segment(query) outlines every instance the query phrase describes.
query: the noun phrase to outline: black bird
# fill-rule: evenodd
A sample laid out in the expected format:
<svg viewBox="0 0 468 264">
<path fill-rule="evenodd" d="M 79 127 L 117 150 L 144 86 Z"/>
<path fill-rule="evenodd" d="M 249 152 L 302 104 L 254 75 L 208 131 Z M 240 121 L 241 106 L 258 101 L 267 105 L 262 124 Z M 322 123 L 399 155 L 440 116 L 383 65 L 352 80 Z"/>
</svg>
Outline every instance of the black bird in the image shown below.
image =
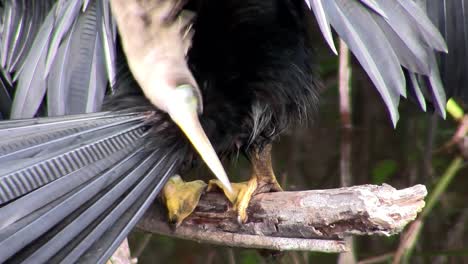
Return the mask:
<svg viewBox="0 0 468 264">
<path fill-rule="evenodd" d="M 182 174 L 200 163 L 200 157 L 179 128 L 185 125 L 167 108 L 158 109 L 145 96 L 121 60 L 116 30 L 111 18 L 107 1 L 11 1 L 3 2 L 0 98 L 2 115 L 15 120 L 0 122 L 0 261 L 35 263 L 75 262 L 104 263 L 136 223 L 171 175 Z M 176 54 L 188 71 L 170 82 L 181 97 L 195 100 L 193 111 L 198 113 L 201 124 L 217 154 L 223 159 L 229 159 L 242 152 L 252 161 L 253 177 L 247 184 L 241 184 L 239 198 L 229 196 L 239 211 L 241 220 L 245 220 L 244 211 L 252 194 L 259 191 L 280 190 L 274 178 L 269 158 L 270 143 L 286 129 L 305 120 L 317 106 L 316 88 L 320 83 L 314 71 L 313 44 L 310 33 L 314 13 L 328 43 L 333 47 L 329 23 L 348 44 L 381 93 L 394 123 L 398 120 L 398 101 L 408 92 L 425 109 L 429 104 L 444 116 L 446 96 L 440 77 L 436 51 L 446 51 L 447 47 L 442 37 L 419 6 L 408 0 L 369 1 L 365 0 L 277 0 L 269 1 L 247 0 L 191 0 L 184 8 L 196 13 L 195 20 L 185 21 L 176 40 L 184 41 L 183 35 L 190 30 L 191 46 L 185 59 L 185 54 Z M 460 83 L 466 78 L 462 71 L 450 71 L 467 63 L 465 40 L 468 32 L 464 14 L 460 11 L 464 1 L 426 0 L 428 12 L 445 35 L 450 53 L 441 59 L 443 79 L 451 88 L 450 95 L 464 95 Z M 169 27 L 175 26 L 183 11 L 177 9 L 163 25 Z M 186 212 L 179 213 L 177 207 L 171 209 L 171 220 L 177 222 L 182 220 Z M 161 1 L 161 6 L 179 8 L 170 1 Z M 54 117 L 22 119 L 49 115 Z M 216 174 L 224 176 L 213 167 Z"/>
</svg>

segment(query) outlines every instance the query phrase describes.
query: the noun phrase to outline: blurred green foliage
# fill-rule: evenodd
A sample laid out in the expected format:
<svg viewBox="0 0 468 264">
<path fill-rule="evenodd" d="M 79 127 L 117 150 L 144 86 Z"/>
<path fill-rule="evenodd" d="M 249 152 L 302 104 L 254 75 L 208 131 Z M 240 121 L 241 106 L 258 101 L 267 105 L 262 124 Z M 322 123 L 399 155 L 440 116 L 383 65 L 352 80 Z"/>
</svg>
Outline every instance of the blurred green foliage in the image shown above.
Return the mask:
<svg viewBox="0 0 468 264">
<path fill-rule="evenodd" d="M 372 171 L 372 183 L 375 184 L 380 184 L 388 182 L 388 181 L 397 171 L 398 166 L 396 161 L 394 160 L 384 160 L 379 162 L 375 165 L 375 166 Z"/>
</svg>

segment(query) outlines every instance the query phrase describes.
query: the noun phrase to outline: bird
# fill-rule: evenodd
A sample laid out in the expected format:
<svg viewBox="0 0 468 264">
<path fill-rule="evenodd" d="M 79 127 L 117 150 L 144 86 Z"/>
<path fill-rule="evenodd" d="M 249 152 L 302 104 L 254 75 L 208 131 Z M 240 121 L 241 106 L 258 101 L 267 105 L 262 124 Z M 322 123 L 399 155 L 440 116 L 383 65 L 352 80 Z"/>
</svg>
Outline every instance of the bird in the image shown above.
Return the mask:
<svg viewBox="0 0 468 264">
<path fill-rule="evenodd" d="M 181 212 L 182 196 L 170 191 L 185 183 L 177 177 L 206 162 L 219 180 L 210 182 L 209 188 L 222 188 L 238 212 L 240 221 L 246 221 L 246 208 L 252 195 L 259 192 L 281 191 L 271 167 L 271 144 L 286 130 L 307 121 L 317 110 L 320 81 L 315 69 L 312 27 L 317 24 L 332 52 L 336 52 L 332 29 L 345 41 L 380 93 L 394 125 L 398 122 L 398 105 L 401 97 L 409 97 L 426 110 L 432 109 L 444 117 L 447 97 L 458 96 L 465 99 L 468 93 L 463 87 L 467 32 L 462 0 L 451 1 L 429 0 L 423 1 L 391 0 L 379 1 L 357 0 L 227 0 L 155 1 L 156 24 L 162 40 L 182 48 L 164 50 L 165 57 L 174 58 L 154 72 L 171 96 L 155 94 L 139 86 L 139 72 L 129 72 L 135 66 L 122 55 L 128 48 L 113 19 L 109 1 L 81 0 L 55 0 L 33 1 L 10 0 L 1 3 L 0 96 L 0 112 L 5 121 L 0 122 L 0 262 L 49 263 L 105 263 L 159 193 L 163 192 L 168 205 L 169 220 L 179 224 L 190 211 Z M 239 153 L 245 155 L 252 165 L 252 177 L 245 183 L 228 183 L 217 156 L 222 160 L 235 159 Z M 189 199 L 196 199 L 205 185 L 198 183 Z"/>
</svg>

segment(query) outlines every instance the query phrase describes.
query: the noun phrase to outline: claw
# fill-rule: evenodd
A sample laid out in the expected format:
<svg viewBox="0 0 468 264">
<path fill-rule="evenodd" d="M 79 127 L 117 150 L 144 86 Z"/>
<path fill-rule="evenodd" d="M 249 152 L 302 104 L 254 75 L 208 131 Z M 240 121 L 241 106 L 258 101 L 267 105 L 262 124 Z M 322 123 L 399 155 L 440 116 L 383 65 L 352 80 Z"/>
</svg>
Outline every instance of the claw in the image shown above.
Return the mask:
<svg viewBox="0 0 468 264">
<path fill-rule="evenodd" d="M 237 213 L 237 221 L 241 224 L 246 223 L 248 219 L 247 209 L 249 204 L 252 197 L 255 193 L 257 189 L 257 181 L 255 177 L 252 177 L 248 182 L 232 183 L 233 191 L 229 192 L 225 190 L 218 180 L 210 180 L 207 188 L 207 192 L 210 192 L 218 188 L 222 190 L 227 199 L 230 201 L 233 206 L 233 208 Z"/>
<path fill-rule="evenodd" d="M 208 185 L 207 190 L 209 192 L 218 188 L 222 190 L 229 201 L 233 204 L 233 209 L 238 213 L 238 222 L 241 224 L 246 223 L 248 219 L 247 211 L 250 201 L 256 194 L 268 192 L 283 191 L 281 187 L 277 181 L 272 168 L 271 159 L 271 145 L 267 145 L 262 151 L 256 150 L 251 157 L 252 167 L 252 174 L 249 181 L 238 183 L 232 183 L 233 191 L 229 191 L 217 180 L 211 180 Z"/>
</svg>

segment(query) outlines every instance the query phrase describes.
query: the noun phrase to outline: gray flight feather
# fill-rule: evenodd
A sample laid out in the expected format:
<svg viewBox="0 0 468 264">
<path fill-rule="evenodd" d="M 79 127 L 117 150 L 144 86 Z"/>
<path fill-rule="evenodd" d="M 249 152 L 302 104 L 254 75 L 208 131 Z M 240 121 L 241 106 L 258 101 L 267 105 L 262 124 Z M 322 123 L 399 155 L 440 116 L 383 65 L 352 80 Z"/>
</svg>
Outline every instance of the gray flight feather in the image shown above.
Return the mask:
<svg viewBox="0 0 468 264">
<path fill-rule="evenodd" d="M 52 6 L 52 1 L 26 1 L 25 13 L 23 17 L 24 20 L 23 23 L 25 26 L 15 44 L 14 43 L 13 55 L 9 58 L 7 71 L 19 73 L 23 67 L 24 61 L 40 28 Z M 16 80 L 16 76 L 14 79 Z"/>
<path fill-rule="evenodd" d="M 57 16 L 59 19 L 54 27 L 54 32 L 50 41 L 46 62 L 46 65 L 44 74 L 44 78 L 47 76 L 50 70 L 52 63 L 53 62 L 57 52 L 60 44 L 62 41 L 65 34 L 69 31 L 71 26 L 73 25 L 81 10 L 81 6 L 82 6 L 80 1 L 69 1 L 69 5 L 62 9 L 61 8 L 62 12 L 58 12 Z"/>
<path fill-rule="evenodd" d="M 420 29 L 427 43 L 431 43 L 432 47 L 439 51 L 447 52 L 448 48 L 444 39 L 437 28 L 434 25 L 427 15 L 414 1 L 402 0 L 397 0 L 401 5 L 401 6 L 407 10 L 408 14 L 412 16 Z"/>
<path fill-rule="evenodd" d="M 68 241 L 58 247 L 47 247 L 47 245 L 52 245 L 64 235 L 73 238 L 79 235 L 83 227 L 88 225 L 113 203 L 126 191 L 130 188 L 147 169 L 153 165 L 150 161 L 155 161 L 154 156 L 152 160 L 147 158 L 142 161 L 141 155 L 136 156 L 140 162 L 127 176 L 125 170 L 120 171 L 118 167 L 116 173 L 105 172 L 95 179 L 93 179 L 82 187 L 77 189 L 74 193 L 39 217 L 30 223 L 23 226 L 1 241 L 0 245 L 9 245 L 8 251 L 21 249 L 21 244 L 26 241 L 30 243 L 36 239 L 50 228 L 57 224 L 68 215 L 71 214 L 81 206 L 104 190 L 107 186 L 116 180 L 125 175 L 121 180 L 116 183 L 114 187 L 99 199 L 92 204 L 89 209 L 81 214 L 63 230 L 50 239 L 46 245 L 41 247 L 26 260 L 26 263 L 45 263 L 63 247 Z M 135 160 L 122 158 L 127 162 L 132 162 L 136 164 Z M 4 259 L 2 255 L 0 249 L 0 259 Z M 38 258 L 32 262 L 31 258 Z M 69 264 L 74 262 L 65 262 Z M 95 217 L 90 218 L 90 215 Z"/>
<path fill-rule="evenodd" d="M 330 26 L 334 28 L 337 33 L 347 44 L 368 74 L 381 95 L 386 105 L 394 125 L 398 119 L 398 105 L 400 96 L 406 96 L 408 88 L 419 103 L 422 109 L 426 110 L 426 101 L 430 101 L 439 113 L 444 117 L 446 99 L 444 88 L 441 82 L 438 69 L 439 64 L 435 57 L 437 52 L 444 52 L 448 49 L 459 54 L 458 61 L 452 60 L 442 60 L 442 65 L 448 65 L 443 72 L 447 77 L 449 71 L 461 71 L 459 69 L 466 69 L 465 65 L 468 54 L 464 51 L 454 51 L 450 43 L 459 43 L 461 39 L 468 39 L 467 28 L 458 25 L 465 25 L 468 18 L 461 14 L 466 10 L 461 6 L 462 0 L 448 1 L 426 0 L 428 6 L 432 5 L 438 8 L 427 8 L 428 13 L 434 18 L 431 22 L 424 9 L 424 4 L 420 5 L 411 0 L 346 0 L 314 1 L 308 0 L 309 5 L 314 13 L 326 42 L 334 49 Z M 449 27 L 445 27 L 447 18 L 447 6 L 452 20 L 458 23 L 451 23 Z M 447 35 L 448 46 L 434 23 Z M 423 79 L 427 79 L 427 87 L 421 87 Z M 405 80 L 403 69 L 407 74 L 409 80 Z M 459 44 L 457 44 L 457 50 L 461 50 Z M 468 46 L 465 40 L 462 45 Z M 407 82 L 411 87 L 406 87 Z M 463 76 L 460 72 L 457 76 Z M 456 34 L 451 32 L 461 32 Z"/>
<path fill-rule="evenodd" d="M 111 14 L 110 5 L 109 0 L 102 0 L 100 2 L 102 10 L 103 18 L 102 22 L 101 31 L 102 36 L 104 53 L 105 57 L 107 74 L 112 88 L 116 78 L 116 48 L 115 50 L 116 42 L 116 24 Z"/>
<path fill-rule="evenodd" d="M 17 3 L 9 1 L 6 5 L 3 11 L 3 15 L 2 20 L 3 20 L 2 45 L 0 55 L 1 60 L 0 62 L 2 68 L 6 68 L 6 64 L 9 51 L 9 47 L 10 41 L 18 24 L 20 14 L 17 14 L 15 6 L 16 7 Z"/>
<path fill-rule="evenodd" d="M 72 114 L 98 111 L 102 103 L 107 85 L 106 70 L 103 51 L 101 35 L 99 34 L 102 18 L 103 20 L 101 9 L 96 0 L 92 1 L 87 8 L 85 13 L 81 13 L 77 20 L 77 24 L 72 33 L 71 48 L 70 47 L 69 76 L 70 80 L 68 85 L 67 98 L 66 102 L 67 106 L 67 113 Z"/>
<path fill-rule="evenodd" d="M 423 35 L 419 29 L 418 24 L 398 2 L 394 1 L 382 1 L 381 6 L 386 9 L 387 19 L 381 19 L 379 24 L 383 27 L 385 25 L 392 29 L 390 34 L 390 30 L 385 31 L 388 38 L 394 34 L 403 42 L 401 46 L 396 43 L 392 43 L 393 48 L 399 57 L 402 65 L 413 72 L 428 75 L 430 74 L 430 65 L 428 65 L 429 58 L 429 54 L 433 53 L 433 47 L 431 43 L 427 43 L 427 46 L 423 41 Z"/>
<path fill-rule="evenodd" d="M 50 36 L 52 32 L 55 19 L 54 12 L 50 12 L 42 25 L 26 58 L 20 74 L 16 90 L 11 113 L 11 118 L 25 118 L 34 116 L 40 105 L 45 94 L 46 86 L 46 81 L 44 78 L 45 62 Z"/>
<path fill-rule="evenodd" d="M 466 84 L 468 83 L 468 18 L 467 13 L 468 1 L 464 0 L 453 0 L 449 1 L 443 0 L 425 0 L 426 6 L 430 18 L 440 30 L 447 43 L 449 52 L 446 54 L 440 54 L 439 59 L 440 70 L 442 77 L 442 82 L 449 96 L 453 96 L 460 97 L 468 103 L 468 89 Z M 438 83 L 435 79 L 433 83 Z"/>
<path fill-rule="evenodd" d="M 110 228 L 101 238 L 90 247 L 80 260 L 86 263 L 105 263 L 112 255 L 115 252 L 127 235 L 138 222 L 150 206 L 163 186 L 163 181 L 158 178 L 165 179 L 173 175 L 176 162 L 171 163 L 167 162 L 165 167 L 166 172 L 164 175 L 157 177 L 156 171 L 153 170 L 149 172 L 147 177 L 150 181 L 140 183 L 139 186 L 140 190 L 133 190 L 120 205 L 113 210 L 111 215 L 107 217 L 107 224 Z M 133 203 L 138 205 L 134 207 L 130 207 L 128 206 Z M 116 223 L 112 226 L 108 225 L 114 221 Z M 140 191 L 144 194 L 142 195 L 137 191 Z"/>
<path fill-rule="evenodd" d="M 359 0 L 370 8 L 380 16 L 385 17 L 383 18 L 388 18 L 386 12 L 382 11 L 384 10 L 379 5 L 385 1 L 380 1 L 378 2 L 374 0 Z"/>
<path fill-rule="evenodd" d="M 324 7 L 330 18 L 330 22 L 342 39 L 344 39 L 373 81 L 387 106 L 392 120 L 395 125 L 399 117 L 398 110 L 399 98 L 403 91 L 405 83 L 403 74 L 398 59 L 386 38 L 380 30 L 377 24 L 363 6 L 356 2 L 344 0 L 324 2 Z M 366 34 L 363 28 L 370 30 L 374 34 Z"/>
<path fill-rule="evenodd" d="M 330 24 L 329 22 L 323 6 L 322 0 L 307 0 L 314 13 L 321 31 L 326 41 L 332 50 L 335 54 L 338 54 L 336 47 L 334 43 L 331 29 Z"/>
<path fill-rule="evenodd" d="M 25 8 L 25 4 L 23 1 L 19 1 L 14 4 L 10 6 L 13 8 L 12 16 L 10 18 L 10 29 L 5 32 L 5 38 L 2 40 L 5 42 L 3 47 L 4 49 L 5 55 L 2 59 L 2 66 L 7 69 L 10 68 L 11 62 L 18 45 L 15 45 L 20 42 L 19 40 L 24 33 L 22 33 L 26 27 L 26 21 L 25 17 L 27 14 Z"/>
<path fill-rule="evenodd" d="M 47 107 L 47 111 L 49 116 L 54 116 L 65 115 L 67 112 L 67 92 L 69 88 L 70 78 L 70 73 L 69 69 L 71 52 L 72 34 L 77 23 L 74 20 L 74 24 L 71 29 L 71 30 L 63 40 L 61 44 L 55 57 L 55 59 L 47 79 L 48 86 L 47 89 L 48 96 Z"/>
<path fill-rule="evenodd" d="M 124 224 L 132 227 L 137 223 L 131 219 L 121 217 L 130 211 L 136 220 L 140 219 L 142 215 L 146 210 L 162 187 L 160 178 L 165 179 L 172 171 L 171 167 L 168 167 L 164 156 L 160 157 L 155 161 L 154 158 L 154 151 L 140 166 L 143 170 L 139 173 L 138 178 L 132 179 L 128 175 L 125 179 L 132 180 L 134 185 L 131 191 L 127 193 L 108 192 L 98 201 L 93 205 L 97 208 L 89 208 L 99 212 L 98 208 L 107 208 L 106 214 L 101 215 L 97 221 L 98 225 L 92 228 L 96 231 L 79 238 L 78 243 L 70 252 L 66 249 L 61 252 L 59 257 L 64 257 L 61 261 L 67 263 L 79 262 L 90 263 L 104 263 L 107 261 L 98 258 L 109 251 L 113 251 L 116 249 L 110 245 L 101 246 L 101 240 L 105 240 L 107 234 L 117 227 L 122 230 L 120 222 L 123 220 Z M 94 261 L 86 260 L 86 251 L 95 244 L 99 244 L 99 251 L 91 254 L 91 258 L 95 259 Z M 113 205 L 108 205 L 104 204 L 105 200 L 111 199 L 116 196 L 124 198 Z M 123 228 L 122 232 L 117 235 L 123 234 L 125 239 L 125 237 L 131 229 Z M 120 244 L 123 239 L 116 236 L 113 242 Z M 165 175 L 158 175 L 158 171 L 166 171 Z M 139 200 L 147 201 L 146 203 L 136 202 Z M 118 191 L 117 185 L 113 190 Z M 132 171 L 131 174 L 137 174 Z M 81 256 L 82 260 L 77 258 Z M 148 188 L 151 188 L 149 193 Z M 160 156 L 165 154 L 158 154 Z"/>
<path fill-rule="evenodd" d="M 157 143 L 149 148 L 145 145 L 148 129 L 147 118 L 151 116 L 146 113 L 134 113 L 105 112 L 89 114 L 33 119 L 4 121 L 0 123 L 0 139 L 7 135 L 15 135 L 0 143 L 0 262 L 8 261 L 26 263 L 105 263 L 108 257 L 133 228 L 159 192 L 169 176 L 173 175 L 181 163 L 181 157 L 171 145 L 164 142 Z"/>
<path fill-rule="evenodd" d="M 414 93 L 417 100 L 424 112 L 425 110 L 426 112 L 427 108 L 426 99 L 425 98 L 421 87 L 420 82 L 416 73 L 411 73 L 410 71 L 409 76 Z"/>
<path fill-rule="evenodd" d="M 35 116 L 42 105 L 47 105 L 47 115 L 60 115 L 99 111 L 109 82 L 115 79 L 116 71 L 115 67 L 116 55 L 116 26 L 111 16 L 108 0 L 103 1 L 93 0 L 48 0 L 38 1 L 10 0 L 2 14 L 2 19 L 6 22 L 3 27 L 8 34 L 1 34 L 0 59 L 5 71 L 14 75 L 12 79 L 15 95 L 11 109 L 11 118 L 26 118 Z M 22 8 L 13 8 L 18 6 Z"/>
</svg>

